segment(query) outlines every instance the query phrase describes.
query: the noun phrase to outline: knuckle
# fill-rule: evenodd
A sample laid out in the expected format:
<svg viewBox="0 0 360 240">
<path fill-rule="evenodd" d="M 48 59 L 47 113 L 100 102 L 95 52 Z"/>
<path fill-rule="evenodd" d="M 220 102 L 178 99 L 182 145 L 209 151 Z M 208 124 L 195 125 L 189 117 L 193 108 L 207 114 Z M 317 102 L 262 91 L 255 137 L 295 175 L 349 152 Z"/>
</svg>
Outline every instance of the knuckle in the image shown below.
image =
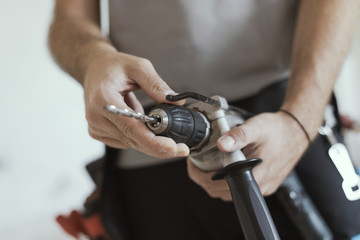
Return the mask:
<svg viewBox="0 0 360 240">
<path fill-rule="evenodd" d="M 148 69 L 152 70 L 153 69 L 153 65 L 152 65 L 151 61 L 145 58 L 139 58 L 138 63 L 138 67 L 141 69 L 148 70 Z"/>
<path fill-rule="evenodd" d="M 165 84 L 161 81 L 157 80 L 159 81 L 154 81 L 151 86 L 151 89 L 154 91 L 159 92 L 165 89 Z"/>
<path fill-rule="evenodd" d="M 237 127 L 232 131 L 231 131 L 230 135 L 233 137 L 236 142 L 245 142 L 247 138 L 246 130 L 246 126 L 244 124 L 243 126 Z"/>
<path fill-rule="evenodd" d="M 129 141 L 133 139 L 134 139 L 135 134 L 134 127 L 129 124 L 124 124 L 121 126 L 121 130 L 124 135 L 129 139 L 125 141 Z"/>
</svg>

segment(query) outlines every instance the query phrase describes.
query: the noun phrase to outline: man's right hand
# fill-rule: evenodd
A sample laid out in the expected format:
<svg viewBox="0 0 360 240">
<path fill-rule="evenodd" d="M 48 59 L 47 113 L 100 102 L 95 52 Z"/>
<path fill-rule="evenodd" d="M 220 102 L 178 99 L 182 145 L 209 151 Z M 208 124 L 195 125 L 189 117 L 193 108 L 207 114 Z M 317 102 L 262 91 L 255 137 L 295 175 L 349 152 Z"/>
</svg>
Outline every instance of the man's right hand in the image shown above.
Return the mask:
<svg viewBox="0 0 360 240">
<path fill-rule="evenodd" d="M 150 61 L 145 59 L 122 53 L 112 49 L 110 50 L 105 50 L 90 61 L 86 69 L 83 83 L 85 94 L 86 118 L 88 122 L 88 127 L 90 136 L 112 147 L 124 149 L 129 148 L 133 148 L 149 155 L 161 158 L 170 158 L 187 156 L 190 153 L 188 147 L 184 144 L 176 144 L 172 139 L 155 135 L 141 122 L 135 119 L 109 113 L 102 108 L 106 105 L 115 105 L 121 108 L 143 113 L 143 107 L 137 99 L 133 91 L 141 88 L 152 99 L 157 103 L 166 102 L 165 96 L 174 93 L 164 81 L 159 77 Z"/>
</svg>

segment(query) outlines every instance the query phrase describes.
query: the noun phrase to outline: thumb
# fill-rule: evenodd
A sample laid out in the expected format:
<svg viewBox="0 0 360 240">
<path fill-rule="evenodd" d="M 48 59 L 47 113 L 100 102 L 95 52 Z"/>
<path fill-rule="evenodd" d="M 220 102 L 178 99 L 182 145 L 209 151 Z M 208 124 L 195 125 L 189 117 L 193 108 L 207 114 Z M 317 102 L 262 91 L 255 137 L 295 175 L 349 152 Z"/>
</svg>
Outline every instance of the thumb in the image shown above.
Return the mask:
<svg viewBox="0 0 360 240">
<path fill-rule="evenodd" d="M 141 61 L 140 67 L 138 70 L 140 74 L 137 76 L 136 81 L 144 92 L 152 99 L 157 103 L 170 102 L 166 100 L 166 95 L 174 95 L 176 94 L 166 83 L 157 73 L 152 64 L 149 60 L 143 59 L 139 61 Z M 177 104 L 181 104 L 182 103 L 176 102 Z"/>
<path fill-rule="evenodd" d="M 224 152 L 232 152 L 243 148 L 251 143 L 256 141 L 256 135 L 255 131 L 252 131 L 252 124 L 250 123 L 244 123 L 244 124 L 238 127 L 236 127 L 227 132 L 217 140 L 217 145 L 220 150 Z"/>
</svg>

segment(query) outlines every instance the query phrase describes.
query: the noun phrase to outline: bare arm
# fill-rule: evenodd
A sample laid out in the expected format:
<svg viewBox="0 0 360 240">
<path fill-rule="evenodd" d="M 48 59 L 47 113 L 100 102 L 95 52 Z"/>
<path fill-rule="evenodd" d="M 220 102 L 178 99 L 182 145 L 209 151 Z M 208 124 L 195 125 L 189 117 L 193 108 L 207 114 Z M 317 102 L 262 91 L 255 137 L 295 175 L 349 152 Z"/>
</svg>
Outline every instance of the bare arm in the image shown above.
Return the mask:
<svg viewBox="0 0 360 240">
<path fill-rule="evenodd" d="M 102 34 L 99 25 L 99 0 L 57 0 L 55 8 L 54 17 L 49 34 L 49 45 L 52 53 L 58 64 L 84 87 L 84 93 L 86 112 L 90 135 L 94 138 L 101 141 L 110 146 L 117 148 L 133 148 L 156 157 L 167 158 L 186 156 L 189 150 L 185 144 L 176 144 L 172 139 L 156 136 L 142 123 L 137 120 L 110 114 L 103 110 L 102 106 L 111 104 L 138 112 L 143 112 L 143 108 L 132 91 L 142 88 L 148 96 L 157 102 L 165 102 L 165 95 L 174 93 L 158 75 L 150 62 L 142 58 L 118 52 Z"/>
<path fill-rule="evenodd" d="M 108 41 L 102 34 L 100 29 L 99 10 L 99 0 L 74 0 L 58 0 L 56 2 L 53 21 L 50 28 L 49 35 L 49 46 L 54 58 L 61 67 L 83 85 L 85 72 L 88 64 L 96 55 L 105 50 L 115 50 Z"/>
<path fill-rule="evenodd" d="M 318 127 L 322 124 L 323 113 L 333 89 L 334 83 L 337 78 L 349 48 L 358 21 L 360 4 L 358 0 L 345 1 L 341 0 L 323 0 L 319 1 L 309 0 L 301 0 L 293 45 L 292 69 L 285 101 L 282 106 L 298 118 L 312 139 L 316 136 Z M 306 136 L 296 122 L 283 112 L 265 113 L 254 117 L 241 126 L 233 129 L 218 140 L 218 146 L 221 150 L 230 152 L 241 148 L 248 158 L 258 157 L 264 159 L 263 163 L 254 169 L 254 174 L 263 194 L 268 195 L 274 192 L 294 167 L 308 146 Z M 227 200 L 231 198 L 225 181 L 222 186 L 211 184 L 210 178 L 211 174 L 202 172 L 190 165 L 188 170 L 191 178 L 205 189 L 212 196 Z"/>
<path fill-rule="evenodd" d="M 295 35 L 295 39 L 293 47 L 292 72 L 285 100 L 282 107 L 293 113 L 305 127 L 309 133 L 311 137 L 315 137 L 318 128 L 322 122 L 324 109 L 328 102 L 337 78 L 349 49 L 358 22 L 360 10 L 360 2 L 356 0 L 347 1 L 337 0 L 316 1 L 308 0 L 302 0 L 301 2 Z"/>
</svg>

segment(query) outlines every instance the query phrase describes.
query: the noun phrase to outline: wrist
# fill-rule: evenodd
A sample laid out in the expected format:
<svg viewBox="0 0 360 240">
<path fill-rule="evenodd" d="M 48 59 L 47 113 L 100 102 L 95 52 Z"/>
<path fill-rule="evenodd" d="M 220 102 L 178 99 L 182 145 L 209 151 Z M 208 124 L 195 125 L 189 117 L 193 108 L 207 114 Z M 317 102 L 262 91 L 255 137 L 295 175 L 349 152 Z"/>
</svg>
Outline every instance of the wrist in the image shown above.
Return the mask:
<svg viewBox="0 0 360 240">
<path fill-rule="evenodd" d="M 302 125 L 299 127 L 304 129 L 301 131 L 303 131 L 306 137 L 307 134 L 308 136 L 308 140 L 311 141 L 316 137 L 318 133 L 318 129 L 322 124 L 324 112 L 325 107 L 321 107 L 313 105 L 311 106 L 304 103 L 298 104 L 290 104 L 286 101 L 280 108 L 283 112 L 287 112 L 293 116 L 294 117 L 291 118 L 296 118 L 298 122 L 298 125 Z M 295 119 L 293 120 L 296 121 Z"/>
<path fill-rule="evenodd" d="M 83 45 L 79 50 L 77 55 L 80 56 L 76 59 L 79 65 L 78 68 L 81 72 L 81 74 L 77 80 L 84 86 L 86 80 L 91 73 L 95 68 L 99 68 L 106 59 L 113 54 L 117 52 L 117 51 L 111 44 L 106 41 L 92 41 Z"/>
<path fill-rule="evenodd" d="M 289 117 L 293 119 L 297 124 L 300 129 L 301 129 L 305 136 L 308 142 L 309 147 L 311 144 L 311 139 L 307 131 L 304 126 L 295 115 L 294 115 L 290 112 L 284 109 L 279 109 L 279 112 L 281 112 L 285 114 Z"/>
</svg>

